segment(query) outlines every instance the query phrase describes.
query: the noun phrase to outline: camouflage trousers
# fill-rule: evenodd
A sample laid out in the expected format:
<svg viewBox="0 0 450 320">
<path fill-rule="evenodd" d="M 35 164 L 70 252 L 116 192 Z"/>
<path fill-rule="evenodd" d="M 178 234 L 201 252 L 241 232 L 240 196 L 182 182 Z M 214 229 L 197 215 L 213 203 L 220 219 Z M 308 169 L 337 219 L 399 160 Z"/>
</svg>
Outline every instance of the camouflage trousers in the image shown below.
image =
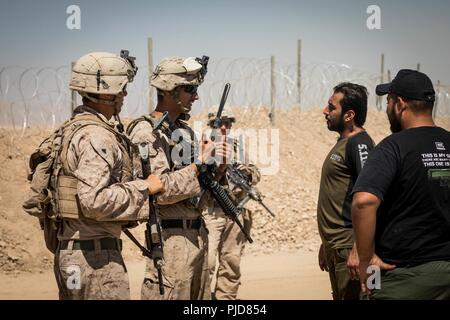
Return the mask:
<svg viewBox="0 0 450 320">
<path fill-rule="evenodd" d="M 112 300 L 123 300 L 130 299 L 130 291 L 128 275 L 121 253 L 117 250 L 95 250 L 91 251 L 81 250 L 58 250 L 55 255 L 54 267 L 54 271 L 59 291 L 59 296 L 60 300 L 86 300 L 90 299 L 101 300 L 105 299 Z"/>
<path fill-rule="evenodd" d="M 208 236 L 209 240 L 208 265 L 210 275 L 212 280 L 216 274 L 214 288 L 211 289 L 214 298 L 220 300 L 236 300 L 241 276 L 240 263 L 246 240 L 244 235 L 236 223 L 231 219 L 224 215 L 223 211 L 216 208 L 214 214 L 205 214 L 205 220 L 209 232 Z M 247 211 L 239 217 L 248 233 L 251 227 L 250 211 Z M 216 270 L 216 262 L 218 261 L 217 273 Z"/>
<path fill-rule="evenodd" d="M 200 229 L 184 229 L 178 228 L 162 229 L 162 234 L 164 245 L 163 249 L 164 253 L 163 279 L 164 283 L 164 295 L 160 295 L 157 269 L 153 266 L 153 260 L 147 259 L 145 276 L 141 291 L 141 299 L 146 300 L 211 300 L 209 288 L 210 284 L 207 264 L 208 242 L 207 232 L 203 224 Z"/>
</svg>

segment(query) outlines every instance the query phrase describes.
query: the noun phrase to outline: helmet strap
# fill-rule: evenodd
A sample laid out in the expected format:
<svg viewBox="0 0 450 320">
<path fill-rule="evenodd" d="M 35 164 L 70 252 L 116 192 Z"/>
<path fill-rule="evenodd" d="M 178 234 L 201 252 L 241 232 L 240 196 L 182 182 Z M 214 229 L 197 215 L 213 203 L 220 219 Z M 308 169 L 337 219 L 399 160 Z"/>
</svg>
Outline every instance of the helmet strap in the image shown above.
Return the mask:
<svg viewBox="0 0 450 320">
<path fill-rule="evenodd" d="M 124 131 L 124 126 L 118 114 L 115 114 L 114 117 L 117 122 L 118 122 L 117 127 L 117 128 L 120 133 L 124 133 L 125 129 Z"/>
</svg>

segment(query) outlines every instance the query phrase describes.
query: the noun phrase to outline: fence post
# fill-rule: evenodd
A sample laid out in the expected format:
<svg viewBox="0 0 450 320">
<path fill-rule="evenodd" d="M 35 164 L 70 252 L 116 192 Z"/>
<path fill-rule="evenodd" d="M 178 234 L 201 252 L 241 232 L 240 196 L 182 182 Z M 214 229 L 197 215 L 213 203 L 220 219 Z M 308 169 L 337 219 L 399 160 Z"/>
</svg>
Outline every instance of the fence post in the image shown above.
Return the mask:
<svg viewBox="0 0 450 320">
<path fill-rule="evenodd" d="M 271 55 L 270 62 L 271 69 L 270 80 L 270 84 L 271 88 L 270 93 L 270 103 L 271 109 L 269 115 L 269 116 L 272 126 L 275 122 L 275 113 L 274 109 L 276 93 L 275 78 L 275 57 Z"/>
<path fill-rule="evenodd" d="M 73 112 L 77 106 L 77 94 L 75 90 L 71 90 L 71 115 L 73 115 Z M 76 62 L 71 62 L 70 75 L 74 67 L 75 63 Z"/>
<path fill-rule="evenodd" d="M 438 80 L 436 85 L 435 92 L 435 100 L 432 115 L 434 120 L 436 117 L 436 115 L 438 107 L 439 102 L 440 88 L 440 80 Z"/>
<path fill-rule="evenodd" d="M 153 90 L 152 86 L 150 85 L 153 69 L 153 44 L 152 39 L 150 36 L 147 40 L 148 58 L 148 109 L 148 113 L 151 113 L 153 110 L 152 89 Z"/>
<path fill-rule="evenodd" d="M 417 67 L 416 70 L 419 71 L 420 71 L 420 63 L 417 63 Z"/>
<path fill-rule="evenodd" d="M 383 83 L 384 81 L 384 65 L 385 61 L 384 57 L 384 53 L 382 53 L 381 56 L 381 68 L 380 83 Z M 382 102 L 381 97 L 377 96 L 376 101 L 376 106 L 378 110 L 381 110 L 382 108 Z"/>
<path fill-rule="evenodd" d="M 299 107 L 301 110 L 301 55 L 302 45 L 301 40 L 298 40 L 297 45 L 297 83 L 298 101 Z"/>
</svg>

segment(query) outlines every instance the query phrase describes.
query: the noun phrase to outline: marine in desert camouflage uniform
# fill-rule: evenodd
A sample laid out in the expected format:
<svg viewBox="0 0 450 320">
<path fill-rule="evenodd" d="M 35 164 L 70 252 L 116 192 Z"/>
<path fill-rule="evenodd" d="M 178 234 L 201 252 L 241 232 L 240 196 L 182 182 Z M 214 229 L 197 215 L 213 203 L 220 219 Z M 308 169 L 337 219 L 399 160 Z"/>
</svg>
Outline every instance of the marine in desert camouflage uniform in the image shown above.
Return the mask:
<svg viewBox="0 0 450 320">
<path fill-rule="evenodd" d="M 126 224 L 148 218 L 148 194 L 162 191 L 162 184 L 156 176 L 150 176 L 147 180 L 131 181 L 131 165 L 126 138 L 116 130 L 110 119 L 120 112 L 124 98 L 127 94 L 126 85 L 133 80 L 137 70 L 131 58 L 104 52 L 93 52 L 81 57 L 73 67 L 70 88 L 79 92 L 83 98 L 83 104 L 75 109 L 73 118 L 64 125 L 62 149 L 56 168 L 60 169 L 55 173 L 57 182 L 58 212 L 62 219 L 58 233 L 59 244 L 55 256 L 54 270 L 59 290 L 60 299 L 130 299 L 128 274 L 121 253 L 121 229 Z"/>
<path fill-rule="evenodd" d="M 240 262 L 246 242 L 245 236 L 233 219 L 225 215 L 222 209 L 215 201 L 210 198 L 208 208 L 204 213 L 204 217 L 208 230 L 209 247 L 208 256 L 208 267 L 211 278 L 216 280 L 210 283 L 215 286 L 211 288 L 213 298 L 220 300 L 236 300 L 241 277 Z M 217 138 L 223 143 L 225 150 L 224 154 L 228 155 L 228 159 L 233 159 L 239 163 L 237 168 L 240 172 L 249 177 L 253 185 L 259 182 L 260 178 L 260 173 L 256 166 L 252 164 L 240 164 L 237 152 L 239 148 L 237 140 L 231 136 L 229 131 L 235 121 L 235 117 L 228 109 L 222 111 L 221 124 Z M 238 203 L 245 197 L 245 193 L 226 179 L 226 170 L 231 163 L 226 163 L 226 165 L 221 167 L 224 171 L 221 179 L 219 183 L 225 186 L 231 193 L 235 202 Z M 242 214 L 238 217 L 249 235 L 252 223 L 252 212 L 244 207 Z M 212 129 L 215 114 L 210 112 L 208 122 L 209 125 Z M 218 266 L 216 271 L 216 262 L 218 262 Z"/>
<path fill-rule="evenodd" d="M 198 170 L 194 160 L 198 158 L 197 164 L 203 162 L 203 158 L 194 155 L 195 143 L 194 132 L 186 123 L 193 103 L 198 99 L 197 88 L 203 81 L 206 66 L 199 63 L 201 59 L 173 57 L 163 59 L 156 68 L 151 79 L 151 85 L 157 89 L 158 101 L 155 111 L 131 122 L 127 130 L 133 143 L 148 148 L 150 171 L 160 177 L 165 191 L 156 197 L 156 201 L 164 246 L 164 255 L 163 278 L 165 289 L 164 295 L 160 295 L 157 271 L 152 262 L 148 258 L 141 294 L 142 299 L 194 300 L 210 298 L 207 264 L 207 232 L 201 217 L 201 212 L 196 208 L 195 197 L 200 195 L 201 189 L 197 178 Z M 154 121 L 162 116 L 167 110 L 169 125 L 165 128 L 152 133 Z"/>
</svg>

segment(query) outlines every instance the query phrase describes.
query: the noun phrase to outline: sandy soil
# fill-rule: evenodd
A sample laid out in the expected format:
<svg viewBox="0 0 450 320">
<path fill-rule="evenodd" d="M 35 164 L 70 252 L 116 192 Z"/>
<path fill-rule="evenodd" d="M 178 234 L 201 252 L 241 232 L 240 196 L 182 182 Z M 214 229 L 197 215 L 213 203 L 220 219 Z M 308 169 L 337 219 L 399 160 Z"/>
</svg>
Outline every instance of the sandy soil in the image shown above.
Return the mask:
<svg viewBox="0 0 450 320">
<path fill-rule="evenodd" d="M 315 252 L 295 251 L 297 252 L 284 252 L 258 256 L 248 255 L 244 256 L 242 262 L 242 281 L 238 298 L 244 300 L 257 299 L 275 299 L 297 300 L 310 299 L 330 299 L 330 287 L 327 273 L 321 271 L 317 265 L 317 256 Z M 58 299 L 57 287 L 52 271 L 46 270 L 39 273 L 22 273 L 18 276 L 6 275 L 0 275 L 0 299 Z M 143 260 L 135 261 L 126 262 L 130 279 L 131 295 L 132 299 L 140 299 L 140 287 L 143 277 L 145 264 Z"/>
</svg>

